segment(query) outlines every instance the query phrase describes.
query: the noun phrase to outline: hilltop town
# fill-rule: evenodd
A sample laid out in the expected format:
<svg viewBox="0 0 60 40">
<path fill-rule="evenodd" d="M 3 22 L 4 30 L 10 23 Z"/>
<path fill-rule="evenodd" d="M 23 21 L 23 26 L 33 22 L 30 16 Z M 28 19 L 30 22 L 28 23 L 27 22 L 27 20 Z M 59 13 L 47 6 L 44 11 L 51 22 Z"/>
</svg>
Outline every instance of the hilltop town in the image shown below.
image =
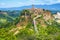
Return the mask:
<svg viewBox="0 0 60 40">
<path fill-rule="evenodd" d="M 6 39 L 9 40 L 56 40 L 54 39 L 59 40 L 60 40 L 60 14 L 58 11 L 56 14 L 52 14 L 50 11 L 50 10 L 43 9 L 39 8 L 35 8 L 33 4 L 32 7 L 33 8 L 22 9 L 24 10 L 18 11 L 13 10 L 15 11 L 8 11 L 10 10 L 6 11 L 0 11 L 0 38 L 3 40 L 3 39 L 6 40 Z M 18 14 L 17 15 L 17 13 L 18 13 Z M 17 16 L 17 17 L 16 18 L 16 16 Z"/>
<path fill-rule="evenodd" d="M 27 25 L 29 21 L 30 22 L 32 23 L 33 22 L 33 18 L 39 15 L 43 15 L 41 16 L 43 17 L 35 19 L 38 21 L 35 23 L 40 23 L 42 25 L 46 26 L 44 22 L 46 22 L 50 20 L 53 20 L 54 19 L 53 16 L 49 10 L 42 9 L 38 8 L 35 8 L 32 4 L 32 8 L 28 9 L 24 9 L 22 12 L 21 16 L 20 16 L 22 20 L 24 17 L 24 21 L 21 22 L 21 19 L 20 22 L 16 25 L 19 26 L 21 24 L 26 25 L 27 22 Z"/>
<path fill-rule="evenodd" d="M 35 8 L 33 4 L 32 7 L 32 8 L 22 10 L 20 13 L 20 18 L 19 16 L 20 20 L 16 23 L 17 28 L 18 27 L 22 26 L 20 25 L 24 25 L 24 26 L 28 24 L 30 21 L 33 25 L 32 21 L 33 23 L 33 19 L 39 15 L 43 15 L 42 16 L 36 19 L 36 24 L 40 23 L 41 25 L 46 26 L 48 26 L 44 23 L 47 22 L 48 24 L 52 24 L 47 21 L 51 21 L 49 22 L 54 21 L 55 21 L 59 23 L 60 23 L 60 13 L 58 12 L 57 14 L 53 14 L 48 10 L 43 9 L 39 8 Z M 0 14 L 2 14 L 7 17 L 11 18 L 12 20 L 16 20 L 15 19 L 9 16 L 8 17 L 8 12 L 2 11 L 0 11 Z M 14 13 L 14 12 L 13 11 L 13 13 Z"/>
</svg>

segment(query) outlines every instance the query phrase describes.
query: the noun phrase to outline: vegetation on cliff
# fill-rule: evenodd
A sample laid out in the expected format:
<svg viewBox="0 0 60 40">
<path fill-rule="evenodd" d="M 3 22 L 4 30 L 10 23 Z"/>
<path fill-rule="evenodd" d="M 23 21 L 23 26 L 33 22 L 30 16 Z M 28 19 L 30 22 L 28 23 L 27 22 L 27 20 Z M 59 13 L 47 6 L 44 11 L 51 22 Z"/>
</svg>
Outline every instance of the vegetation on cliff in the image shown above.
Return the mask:
<svg viewBox="0 0 60 40">
<path fill-rule="evenodd" d="M 6 14 L 8 18 L 0 18 L 0 40 L 60 40 L 60 27 L 59 28 L 60 24 L 53 20 L 53 17 L 52 14 L 50 13 L 50 11 L 47 11 L 47 10 L 40 10 L 40 9 L 25 9 L 25 10 L 23 10 L 20 12 L 20 16 L 17 17 L 15 18 L 14 18 Z M 36 26 L 38 31 L 37 34 L 34 27 L 34 23 L 33 23 L 33 20 L 36 16 L 41 15 L 41 17 L 39 17 L 35 20 L 36 21 Z M 8 18 L 12 19 L 13 21 L 11 21 L 9 23 Z M 14 19 L 14 20 L 13 20 Z"/>
</svg>

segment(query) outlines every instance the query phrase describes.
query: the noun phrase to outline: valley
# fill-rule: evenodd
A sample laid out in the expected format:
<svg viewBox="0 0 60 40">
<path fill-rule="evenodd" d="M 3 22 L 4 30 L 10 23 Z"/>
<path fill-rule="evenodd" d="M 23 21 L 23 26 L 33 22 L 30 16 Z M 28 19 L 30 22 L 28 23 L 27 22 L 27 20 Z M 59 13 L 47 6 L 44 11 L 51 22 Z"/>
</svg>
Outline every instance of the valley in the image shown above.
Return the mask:
<svg viewBox="0 0 60 40">
<path fill-rule="evenodd" d="M 60 20 L 60 14 L 59 16 L 60 13 L 58 12 L 53 13 L 49 10 L 44 9 L 40 8 L 33 7 L 35 6 L 33 5 L 32 4 L 32 8 L 29 8 L 17 11 L 17 10 L 10 11 L 12 10 L 4 11 L 0 11 L 0 40 L 60 40 L 60 21 L 57 20 Z"/>
</svg>

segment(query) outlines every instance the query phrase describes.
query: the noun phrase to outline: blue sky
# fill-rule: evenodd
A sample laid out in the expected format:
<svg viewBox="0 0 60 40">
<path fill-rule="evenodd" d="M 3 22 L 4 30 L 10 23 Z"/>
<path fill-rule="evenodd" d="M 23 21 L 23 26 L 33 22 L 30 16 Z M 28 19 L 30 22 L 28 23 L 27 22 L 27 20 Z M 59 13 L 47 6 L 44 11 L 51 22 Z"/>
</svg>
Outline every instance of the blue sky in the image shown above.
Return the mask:
<svg viewBox="0 0 60 40">
<path fill-rule="evenodd" d="M 46 5 L 44 4 L 48 5 L 58 3 L 60 3 L 60 0 L 0 0 L 0 8 L 4 8 L 17 7 L 26 6 L 34 4 L 35 5 Z"/>
</svg>

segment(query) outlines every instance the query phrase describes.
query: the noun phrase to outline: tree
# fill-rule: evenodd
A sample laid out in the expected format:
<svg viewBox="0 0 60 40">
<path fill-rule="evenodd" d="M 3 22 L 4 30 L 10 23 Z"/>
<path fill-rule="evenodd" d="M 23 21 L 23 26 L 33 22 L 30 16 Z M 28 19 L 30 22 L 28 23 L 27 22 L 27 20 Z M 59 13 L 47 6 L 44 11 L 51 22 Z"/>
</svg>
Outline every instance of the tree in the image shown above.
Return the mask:
<svg viewBox="0 0 60 40">
<path fill-rule="evenodd" d="M 17 40 L 16 36 L 15 36 L 11 33 L 9 33 L 9 29 L 3 28 L 1 28 L 0 31 L 0 40 Z"/>
</svg>

